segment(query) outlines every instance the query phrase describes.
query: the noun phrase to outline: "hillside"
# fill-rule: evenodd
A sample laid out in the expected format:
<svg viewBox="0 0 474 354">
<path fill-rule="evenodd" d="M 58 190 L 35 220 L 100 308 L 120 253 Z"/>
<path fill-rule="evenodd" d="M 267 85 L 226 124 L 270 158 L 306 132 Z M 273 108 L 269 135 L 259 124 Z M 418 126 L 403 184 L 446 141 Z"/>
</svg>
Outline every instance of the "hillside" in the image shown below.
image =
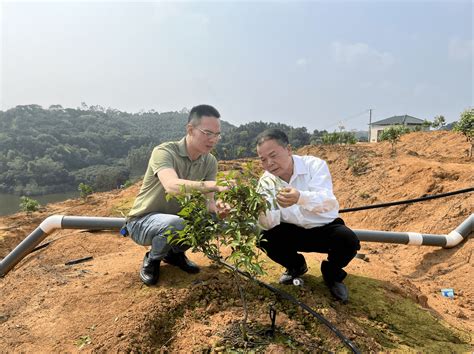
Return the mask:
<svg viewBox="0 0 474 354">
<path fill-rule="evenodd" d="M 19 195 L 34 195 L 76 190 L 79 183 L 83 182 L 93 186 L 95 191 L 103 191 L 115 188 L 130 178 L 143 175 L 152 147 L 166 141 L 180 139 L 184 134 L 188 116 L 186 112 L 151 112 L 129 113 L 98 106 L 86 106 L 74 109 L 54 105 L 45 110 L 40 105 L 24 105 L 0 112 L 0 192 L 11 193 Z M 222 131 L 227 132 L 234 127 L 229 123 L 222 120 Z"/>
<path fill-rule="evenodd" d="M 77 190 L 79 183 L 85 183 L 93 187 L 94 191 L 108 191 L 144 175 L 152 148 L 165 141 L 178 140 L 185 134 L 188 115 L 188 111 L 158 113 L 154 111 L 135 113 L 122 112 L 115 109 L 85 105 L 75 109 L 54 105 L 46 109 L 38 105 L 33 104 L 15 107 L 6 111 L 0 111 L 0 192 L 19 195 L 36 195 Z M 254 156 L 254 142 L 257 135 L 267 128 L 276 127 L 286 131 L 293 146 L 300 147 L 319 140 L 325 131 L 320 132 L 316 130 L 311 134 L 303 127 L 298 128 L 278 123 L 252 122 L 235 127 L 222 118 L 221 123 L 222 138 L 213 153 L 220 159 L 230 160 L 239 157 Z"/>
<path fill-rule="evenodd" d="M 28 352 L 127 351 L 208 351 L 243 350 L 244 345 L 238 334 L 238 323 L 243 315 L 239 296 L 229 275 L 212 264 L 200 254 L 189 254 L 203 269 L 198 275 L 189 275 L 163 264 L 159 286 L 148 288 L 142 284 L 137 273 L 146 249 L 113 232 L 90 232 L 79 230 L 60 230 L 46 238 L 55 242 L 28 256 L 0 281 L 0 351 Z M 322 282 L 319 265 L 324 255 L 306 254 L 309 268 L 303 288 L 283 287 L 331 321 L 364 352 L 377 351 L 467 352 L 473 350 L 474 317 L 473 238 L 452 249 L 363 242 L 361 252 L 367 260 L 356 259 L 347 267 L 350 304 L 344 305 L 334 302 Z M 474 186 L 474 164 L 464 156 L 469 145 L 461 135 L 451 132 L 419 132 L 403 136 L 395 157 L 391 157 L 389 143 L 342 146 L 305 146 L 297 153 L 315 155 L 327 160 L 332 173 L 335 191 L 342 208 L 413 198 Z M 247 292 L 252 338 L 246 348 L 269 352 L 346 350 L 338 339 L 313 319 L 286 302 L 277 302 L 277 336 L 275 340 L 258 335 L 270 326 L 268 307 L 275 299 L 269 292 L 243 281 Z M 447 234 L 473 213 L 474 194 L 470 193 L 409 205 L 342 214 L 350 228 Z M 29 217 L 22 213 L 0 218 L 0 258 L 4 256 L 45 218 L 53 214 L 103 216 L 119 216 L 129 208 L 139 188 L 138 184 L 127 189 L 94 194 L 88 202 L 72 200 L 50 205 Z M 268 260 L 266 267 L 268 273 L 263 280 L 275 284 L 282 269 Z M 92 261 L 65 267 L 65 261 L 93 255 Z M 237 168 L 242 161 L 221 161 L 221 169 Z M 454 288 L 454 299 L 444 298 L 439 291 L 444 288 Z"/>
</svg>

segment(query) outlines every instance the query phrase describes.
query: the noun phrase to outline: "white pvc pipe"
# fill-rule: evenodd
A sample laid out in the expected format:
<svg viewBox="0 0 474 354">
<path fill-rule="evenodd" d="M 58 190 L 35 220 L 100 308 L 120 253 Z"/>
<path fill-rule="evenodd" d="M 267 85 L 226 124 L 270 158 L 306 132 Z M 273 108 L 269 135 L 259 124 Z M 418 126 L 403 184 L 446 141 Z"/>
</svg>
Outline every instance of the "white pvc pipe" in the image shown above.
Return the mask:
<svg viewBox="0 0 474 354">
<path fill-rule="evenodd" d="M 19 262 L 27 255 L 49 234 L 55 230 L 60 228 L 73 229 L 119 229 L 125 224 L 125 218 L 95 217 L 73 216 L 54 215 L 47 218 L 0 262 L 0 278 L 5 275 Z"/>
<path fill-rule="evenodd" d="M 96 217 L 80 216 L 71 216 L 53 215 L 44 220 L 40 225 L 3 259 L 0 262 L 0 278 L 5 275 L 19 262 L 28 254 L 50 233 L 59 228 L 72 229 L 118 230 L 125 224 L 125 218 Z M 396 232 L 361 230 L 353 230 L 356 234 L 360 241 L 392 243 L 422 246 L 436 246 L 448 248 L 454 247 L 466 238 L 473 232 L 474 218 L 474 214 L 471 214 L 463 223 L 447 235 L 441 235 L 425 234 L 410 232 Z"/>
<path fill-rule="evenodd" d="M 39 226 L 44 233 L 48 234 L 52 232 L 53 230 L 61 228 L 61 227 L 63 216 L 59 215 L 54 215 L 45 219 Z"/>
</svg>

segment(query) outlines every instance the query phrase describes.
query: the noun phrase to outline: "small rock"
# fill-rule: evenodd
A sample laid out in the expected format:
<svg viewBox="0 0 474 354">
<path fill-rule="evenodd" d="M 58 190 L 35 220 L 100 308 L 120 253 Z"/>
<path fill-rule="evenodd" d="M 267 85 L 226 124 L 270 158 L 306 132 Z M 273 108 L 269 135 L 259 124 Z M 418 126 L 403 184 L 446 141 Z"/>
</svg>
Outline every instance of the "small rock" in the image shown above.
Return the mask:
<svg viewBox="0 0 474 354">
<path fill-rule="evenodd" d="M 459 310 L 456 314 L 456 317 L 462 319 L 467 319 L 465 320 L 469 319 L 468 317 L 463 311 Z"/>
<path fill-rule="evenodd" d="M 210 314 L 216 313 L 218 311 L 218 307 L 216 303 L 214 302 L 212 302 L 207 306 L 206 311 L 207 312 Z"/>
<path fill-rule="evenodd" d="M 6 322 L 7 321 L 9 317 L 8 315 L 4 313 L 0 313 L 0 323 Z"/>
<path fill-rule="evenodd" d="M 422 306 L 426 308 L 427 306 L 428 308 L 428 299 L 426 295 L 417 295 L 417 302 Z"/>
</svg>

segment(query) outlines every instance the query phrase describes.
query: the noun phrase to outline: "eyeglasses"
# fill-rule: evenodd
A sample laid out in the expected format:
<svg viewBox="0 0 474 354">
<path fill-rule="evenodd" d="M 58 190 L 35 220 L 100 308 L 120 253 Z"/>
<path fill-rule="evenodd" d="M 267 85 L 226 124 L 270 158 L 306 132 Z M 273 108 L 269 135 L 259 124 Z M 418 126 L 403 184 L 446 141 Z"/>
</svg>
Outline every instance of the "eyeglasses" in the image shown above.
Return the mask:
<svg viewBox="0 0 474 354">
<path fill-rule="evenodd" d="M 221 138 L 221 134 L 220 132 L 216 133 L 206 130 L 203 130 L 199 128 L 196 128 L 204 134 L 209 138 L 215 138 L 219 139 Z"/>
</svg>

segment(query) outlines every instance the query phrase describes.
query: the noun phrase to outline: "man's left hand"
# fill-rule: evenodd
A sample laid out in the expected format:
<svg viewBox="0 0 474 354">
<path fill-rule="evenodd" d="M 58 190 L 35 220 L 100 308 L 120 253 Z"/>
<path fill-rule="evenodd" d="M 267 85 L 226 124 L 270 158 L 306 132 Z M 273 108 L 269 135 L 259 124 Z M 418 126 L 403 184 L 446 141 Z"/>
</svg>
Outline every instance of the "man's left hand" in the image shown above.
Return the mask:
<svg viewBox="0 0 474 354">
<path fill-rule="evenodd" d="M 277 195 L 277 201 L 280 206 L 284 208 L 290 207 L 298 202 L 300 196 L 300 192 L 296 189 L 291 187 L 285 187 L 280 190 Z"/>
</svg>

